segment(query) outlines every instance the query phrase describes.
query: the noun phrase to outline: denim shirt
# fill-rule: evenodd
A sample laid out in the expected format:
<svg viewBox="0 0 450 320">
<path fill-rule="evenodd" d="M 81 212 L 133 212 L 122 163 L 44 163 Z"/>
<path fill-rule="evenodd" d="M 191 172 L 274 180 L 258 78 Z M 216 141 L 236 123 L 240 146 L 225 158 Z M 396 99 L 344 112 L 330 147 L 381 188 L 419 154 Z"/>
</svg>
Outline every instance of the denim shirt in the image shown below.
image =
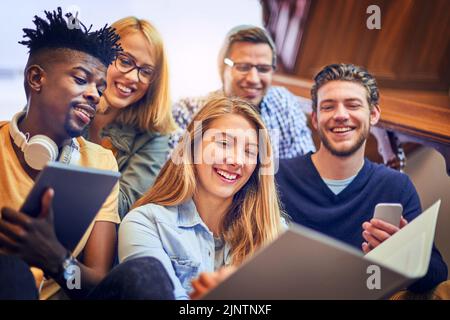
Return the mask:
<svg viewBox="0 0 450 320">
<path fill-rule="evenodd" d="M 213 234 L 204 223 L 200 217 L 193 201 L 190 200 L 177 206 L 166 207 L 153 204 L 148 204 L 137 208 L 129 212 L 120 225 L 119 234 L 119 258 L 120 262 L 142 257 L 154 257 L 161 261 L 174 285 L 174 294 L 176 299 L 189 299 L 188 295 L 191 290 L 191 280 L 197 278 L 201 272 L 213 272 L 215 259 L 215 244 Z M 230 246 L 225 242 L 224 254 L 225 266 L 231 263 Z"/>
<path fill-rule="evenodd" d="M 117 151 L 115 155 L 121 175 L 120 181 L 119 210 L 120 217 L 123 218 L 128 212 L 131 207 L 153 184 L 162 167 L 166 160 L 169 148 L 168 143 L 168 135 L 162 135 L 156 132 L 142 132 L 131 126 L 112 123 L 102 129 L 100 134 L 101 138 L 109 138 L 112 144 Z M 89 140 L 88 129 L 84 137 Z"/>
</svg>

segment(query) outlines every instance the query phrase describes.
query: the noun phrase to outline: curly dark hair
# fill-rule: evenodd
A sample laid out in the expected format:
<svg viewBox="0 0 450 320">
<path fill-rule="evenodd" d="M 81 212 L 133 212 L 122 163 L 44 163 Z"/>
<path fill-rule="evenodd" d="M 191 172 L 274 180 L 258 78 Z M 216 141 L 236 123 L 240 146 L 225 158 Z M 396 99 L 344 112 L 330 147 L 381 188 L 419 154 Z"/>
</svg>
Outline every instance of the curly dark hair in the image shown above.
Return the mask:
<svg viewBox="0 0 450 320">
<path fill-rule="evenodd" d="M 342 63 L 338 64 L 331 64 L 324 67 L 314 78 L 314 84 L 311 89 L 312 107 L 313 111 L 317 112 L 317 93 L 320 88 L 328 82 L 337 80 L 354 82 L 362 85 L 367 90 L 367 99 L 370 109 L 379 104 L 379 93 L 376 80 L 365 68 L 352 64 L 347 64 Z"/>
<path fill-rule="evenodd" d="M 28 47 L 30 56 L 31 56 L 45 49 L 54 49 L 65 48 L 83 52 L 97 58 L 106 66 L 112 63 L 115 59 L 118 52 L 122 50 L 120 46 L 117 42 L 120 38 L 114 31 L 114 29 L 106 25 L 102 28 L 96 31 L 91 31 L 92 25 L 88 28 L 80 22 L 80 28 L 69 29 L 67 22 L 63 15 L 61 7 L 58 7 L 56 12 L 44 11 L 48 21 L 35 15 L 33 22 L 36 26 L 36 30 L 27 28 L 23 29 L 24 33 L 23 38 L 30 39 L 18 42 Z M 70 13 L 65 16 L 71 17 Z"/>
</svg>

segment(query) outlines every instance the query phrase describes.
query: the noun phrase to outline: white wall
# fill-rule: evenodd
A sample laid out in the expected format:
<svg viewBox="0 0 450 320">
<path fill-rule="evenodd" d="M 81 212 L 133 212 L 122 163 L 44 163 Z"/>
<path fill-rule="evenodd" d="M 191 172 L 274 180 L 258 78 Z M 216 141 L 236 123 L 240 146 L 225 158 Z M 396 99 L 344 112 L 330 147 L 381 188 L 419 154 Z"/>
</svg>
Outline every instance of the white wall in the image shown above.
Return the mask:
<svg viewBox="0 0 450 320">
<path fill-rule="evenodd" d="M 156 26 L 162 35 L 168 51 L 171 75 L 172 97 L 176 99 L 183 96 L 199 95 L 216 89 L 221 85 L 217 70 L 216 57 L 226 32 L 234 26 L 240 24 L 249 24 L 262 25 L 262 11 L 258 0 L 229 0 L 225 1 L 215 0 L 146 0 L 131 0 L 126 1 L 114 0 L 105 1 L 77 0 L 62 1 L 42 0 L 40 1 L 19 1 L 22 3 L 3 2 L 0 12 L 0 38 L 2 42 L 0 53 L 0 70 L 6 70 L 15 76 L 0 76 L 0 120 L 8 119 L 25 104 L 25 98 L 22 82 L 22 71 L 27 59 L 27 48 L 17 43 L 22 39 L 22 28 L 34 26 L 32 19 L 34 15 L 43 16 L 43 10 L 53 10 L 60 5 L 64 11 L 74 5 L 81 9 L 79 18 L 87 24 L 93 24 L 95 29 L 101 27 L 106 23 L 111 23 L 126 16 L 132 15 L 149 20 Z"/>
<path fill-rule="evenodd" d="M 441 204 L 437 228 L 436 229 L 436 244 L 450 269 L 450 177 L 446 175 L 445 162 L 443 156 L 435 150 L 430 148 L 424 148 L 407 158 L 406 172 L 413 182 L 419 194 L 423 209 L 426 209 L 439 199 L 441 199 Z"/>
</svg>

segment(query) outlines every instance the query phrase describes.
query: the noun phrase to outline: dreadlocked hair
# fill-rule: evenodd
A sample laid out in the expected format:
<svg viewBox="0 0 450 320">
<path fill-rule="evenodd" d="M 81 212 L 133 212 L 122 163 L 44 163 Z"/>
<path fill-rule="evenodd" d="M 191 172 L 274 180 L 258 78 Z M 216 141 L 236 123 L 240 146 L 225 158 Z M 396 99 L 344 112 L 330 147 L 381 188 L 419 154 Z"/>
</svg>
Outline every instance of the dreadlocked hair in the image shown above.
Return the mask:
<svg viewBox="0 0 450 320">
<path fill-rule="evenodd" d="M 65 48 L 74 50 L 84 52 L 98 59 L 106 66 L 112 63 L 116 58 L 117 53 L 122 50 L 117 42 L 121 38 L 116 34 L 114 29 L 106 25 L 102 28 L 96 31 L 91 32 L 92 25 L 87 29 L 85 25 L 80 22 L 80 28 L 69 29 L 66 21 L 63 16 L 61 7 L 58 7 L 56 12 L 44 11 L 48 21 L 35 15 L 33 22 L 36 26 L 36 30 L 25 28 L 23 38 L 30 39 L 18 42 L 28 47 L 30 56 L 44 49 L 50 49 Z M 70 18 L 72 16 L 69 12 L 66 17 Z"/>
</svg>

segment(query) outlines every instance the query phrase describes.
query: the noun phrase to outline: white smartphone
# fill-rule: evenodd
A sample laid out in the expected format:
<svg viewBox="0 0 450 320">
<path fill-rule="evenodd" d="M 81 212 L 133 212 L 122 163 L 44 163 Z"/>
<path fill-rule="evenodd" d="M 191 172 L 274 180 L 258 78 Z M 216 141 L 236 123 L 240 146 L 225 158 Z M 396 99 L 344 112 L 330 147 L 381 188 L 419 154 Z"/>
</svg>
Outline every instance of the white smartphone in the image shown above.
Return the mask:
<svg viewBox="0 0 450 320">
<path fill-rule="evenodd" d="M 403 206 L 399 203 L 380 203 L 376 205 L 374 214 L 373 218 L 379 219 L 391 224 L 397 227 L 400 227 L 400 222 L 403 211 Z"/>
</svg>

